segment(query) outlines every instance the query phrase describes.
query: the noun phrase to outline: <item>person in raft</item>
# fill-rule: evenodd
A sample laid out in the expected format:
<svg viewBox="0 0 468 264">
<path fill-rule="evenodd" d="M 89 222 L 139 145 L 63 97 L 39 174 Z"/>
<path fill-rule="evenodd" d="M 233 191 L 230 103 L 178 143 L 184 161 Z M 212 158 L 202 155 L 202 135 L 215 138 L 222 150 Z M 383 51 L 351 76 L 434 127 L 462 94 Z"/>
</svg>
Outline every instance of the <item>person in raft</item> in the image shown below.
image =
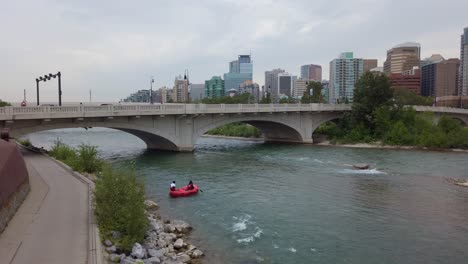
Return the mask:
<svg viewBox="0 0 468 264">
<path fill-rule="evenodd" d="M 176 185 L 174 180 L 170 185 L 170 189 L 171 191 L 175 191 L 176 189 Z"/>
<path fill-rule="evenodd" d="M 188 185 L 187 186 L 186 190 L 193 190 L 194 188 L 192 180 L 190 180 Z"/>
</svg>

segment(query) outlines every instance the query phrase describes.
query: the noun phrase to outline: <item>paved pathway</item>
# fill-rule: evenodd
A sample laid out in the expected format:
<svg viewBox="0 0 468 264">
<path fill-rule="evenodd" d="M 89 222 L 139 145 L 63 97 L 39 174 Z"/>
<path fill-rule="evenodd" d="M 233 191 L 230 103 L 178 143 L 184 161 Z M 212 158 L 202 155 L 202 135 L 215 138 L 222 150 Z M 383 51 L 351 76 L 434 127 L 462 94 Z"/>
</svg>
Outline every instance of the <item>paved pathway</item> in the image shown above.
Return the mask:
<svg viewBox="0 0 468 264">
<path fill-rule="evenodd" d="M 28 264 L 35 263 L 60 264 L 66 263 L 73 264 L 87 264 L 88 248 L 88 186 L 76 178 L 52 160 L 39 154 L 23 152 L 28 169 L 30 179 L 31 191 L 6 229 L 0 236 L 0 264 Z"/>
</svg>

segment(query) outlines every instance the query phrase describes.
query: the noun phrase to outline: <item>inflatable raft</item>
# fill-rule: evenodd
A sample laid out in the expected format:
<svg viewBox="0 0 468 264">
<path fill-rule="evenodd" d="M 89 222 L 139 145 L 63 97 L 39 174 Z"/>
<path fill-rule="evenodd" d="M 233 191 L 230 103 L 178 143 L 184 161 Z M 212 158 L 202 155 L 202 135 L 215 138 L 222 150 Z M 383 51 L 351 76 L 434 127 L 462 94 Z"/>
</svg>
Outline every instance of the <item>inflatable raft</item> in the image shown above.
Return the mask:
<svg viewBox="0 0 468 264">
<path fill-rule="evenodd" d="M 170 196 L 174 198 L 180 197 L 184 197 L 193 195 L 198 193 L 198 187 L 195 183 L 194 185 L 194 189 L 190 190 L 187 190 L 187 186 L 185 186 L 174 191 L 171 190 L 169 193 Z"/>
</svg>

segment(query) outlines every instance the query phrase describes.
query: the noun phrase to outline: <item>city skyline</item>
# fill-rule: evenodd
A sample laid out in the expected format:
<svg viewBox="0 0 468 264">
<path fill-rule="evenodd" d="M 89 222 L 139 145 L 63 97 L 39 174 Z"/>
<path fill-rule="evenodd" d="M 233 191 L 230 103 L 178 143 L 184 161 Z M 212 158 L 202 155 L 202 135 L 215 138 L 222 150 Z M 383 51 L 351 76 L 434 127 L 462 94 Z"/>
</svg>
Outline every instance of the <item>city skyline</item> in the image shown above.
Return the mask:
<svg viewBox="0 0 468 264">
<path fill-rule="evenodd" d="M 414 1 L 401 7 L 393 1 L 383 1 L 376 3 L 363 0 L 350 3 L 343 1 L 318 1 L 313 10 L 307 10 L 308 1 L 297 1 L 293 3 L 262 1 L 230 1 L 181 4 L 144 2 L 137 6 L 130 3 L 111 5 L 107 3 L 77 3 L 33 2 L 25 3 L 7 2 L 1 11 L 0 22 L 5 25 L 15 25 L 14 28 L 2 28 L 2 34 L 8 37 L 1 52 L 4 62 L 1 69 L 4 75 L 1 99 L 16 102 L 22 101 L 23 89 L 27 90 L 28 101 L 33 103 L 35 96 L 35 78 L 51 72 L 61 71 L 63 75 L 63 101 L 88 101 L 90 89 L 93 95 L 93 101 L 116 101 L 139 89 L 149 89 L 148 78 L 155 75 L 154 88 L 172 85 L 174 76 L 185 69 L 189 69 L 191 83 L 203 83 L 214 75 L 221 75 L 226 72 L 226 64 L 240 54 L 251 54 L 254 65 L 253 81 L 263 86 L 265 71 L 281 68 L 294 75 L 300 75 L 300 65 L 314 63 L 322 66 L 324 78 L 329 76 L 329 62 L 341 52 L 349 50 L 363 58 L 378 58 L 378 66 L 382 66 L 388 49 L 399 43 L 410 41 L 421 43 L 421 59 L 439 53 L 446 58 L 460 58 L 460 35 L 467 25 L 463 18 L 463 12 L 468 6 L 465 1 L 451 1 L 451 4 Z M 41 84 L 41 101 L 56 101 L 56 83 Z M 230 31 L 211 42 L 207 42 L 209 36 L 221 34 L 227 27 Z M 295 15 L 287 17 L 280 16 L 284 11 Z M 184 15 L 183 22 L 176 19 L 179 13 Z M 417 19 L 436 16 L 438 20 Z M 369 35 L 373 36 L 371 43 L 366 40 Z M 439 17 L 444 13 L 451 15 Z"/>
</svg>

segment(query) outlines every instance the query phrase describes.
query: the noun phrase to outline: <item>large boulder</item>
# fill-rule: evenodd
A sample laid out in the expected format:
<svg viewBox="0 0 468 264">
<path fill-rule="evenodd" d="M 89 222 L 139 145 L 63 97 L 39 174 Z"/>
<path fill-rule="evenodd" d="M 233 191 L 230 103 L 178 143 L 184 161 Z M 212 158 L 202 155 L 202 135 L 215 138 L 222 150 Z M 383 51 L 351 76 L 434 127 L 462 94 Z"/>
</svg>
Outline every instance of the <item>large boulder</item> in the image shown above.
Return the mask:
<svg viewBox="0 0 468 264">
<path fill-rule="evenodd" d="M 167 247 L 168 243 L 164 240 L 163 239 L 159 239 L 157 242 L 158 246 L 162 248 L 163 248 Z"/>
<path fill-rule="evenodd" d="M 159 205 L 155 202 L 150 200 L 145 200 L 145 203 L 144 201 L 147 210 L 150 211 L 155 211 L 159 209 Z"/>
<path fill-rule="evenodd" d="M 177 239 L 174 244 L 174 248 L 178 250 L 182 248 L 184 244 L 183 240 L 181 239 Z"/>
<path fill-rule="evenodd" d="M 115 245 L 108 247 L 106 249 L 107 252 L 111 253 L 115 253 L 117 250 Z"/>
<path fill-rule="evenodd" d="M 202 257 L 204 254 L 203 252 L 197 249 L 193 251 L 191 255 L 193 259 L 194 257 L 195 259 L 198 258 Z"/>
<path fill-rule="evenodd" d="M 364 170 L 369 169 L 370 165 L 369 167 L 369 164 L 360 163 L 358 164 L 353 165 L 353 168 L 361 170 Z"/>
<path fill-rule="evenodd" d="M 145 250 L 140 243 L 135 243 L 132 249 L 132 251 L 131 255 L 136 258 L 141 259 L 145 258 L 146 254 Z"/>
<path fill-rule="evenodd" d="M 160 258 L 156 257 L 150 257 L 152 258 L 145 259 L 144 262 L 146 264 L 157 264 L 161 263 L 161 262 Z"/>
<path fill-rule="evenodd" d="M 122 258 L 120 264 L 136 264 L 136 261 L 133 259 L 129 257 L 127 257 L 123 259 Z"/>
<path fill-rule="evenodd" d="M 148 249 L 148 254 L 150 257 L 154 257 L 161 258 L 164 256 L 165 250 L 161 249 L 155 250 L 157 249 Z"/>
<path fill-rule="evenodd" d="M 190 232 L 193 228 L 186 222 L 181 220 L 174 220 L 173 222 L 172 220 L 172 225 L 175 229 L 177 232 L 182 233 L 186 233 Z"/>
<path fill-rule="evenodd" d="M 191 263 L 191 260 L 190 256 L 186 255 L 188 254 L 183 253 L 179 253 L 178 255 L 177 253 L 177 261 L 179 261 L 183 263 Z"/>
</svg>

